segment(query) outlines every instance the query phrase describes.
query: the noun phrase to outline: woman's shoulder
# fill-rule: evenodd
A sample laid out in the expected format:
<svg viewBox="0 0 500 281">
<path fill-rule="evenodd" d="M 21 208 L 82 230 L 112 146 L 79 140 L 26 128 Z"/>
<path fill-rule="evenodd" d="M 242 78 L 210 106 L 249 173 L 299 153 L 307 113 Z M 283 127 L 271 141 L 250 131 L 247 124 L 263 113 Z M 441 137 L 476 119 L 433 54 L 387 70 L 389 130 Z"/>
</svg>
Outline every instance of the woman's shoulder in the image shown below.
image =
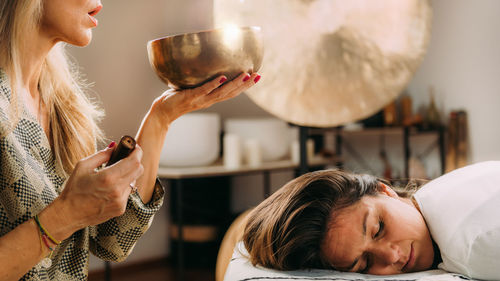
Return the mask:
<svg viewBox="0 0 500 281">
<path fill-rule="evenodd" d="M 485 161 L 466 166 L 448 173 L 429 182 L 420 188 L 413 196 L 422 210 L 429 210 L 430 213 L 436 208 L 444 208 L 443 204 L 454 205 L 463 203 L 469 206 L 476 202 L 483 200 L 487 200 L 492 194 L 500 193 L 500 161 Z"/>
<path fill-rule="evenodd" d="M 486 161 L 473 164 L 457 169 L 428 182 L 417 191 L 415 195 L 417 198 L 426 195 L 434 197 L 439 196 L 447 196 L 451 193 L 471 191 L 478 191 L 478 189 L 491 188 L 500 188 L 500 161 Z M 498 182 L 494 180 L 498 178 Z"/>
<path fill-rule="evenodd" d="M 471 171 L 482 169 L 486 169 L 486 171 L 497 169 L 500 168 L 500 161 L 498 160 L 488 160 L 490 161 L 485 161 L 479 162 L 469 165 L 463 167 L 450 172 L 451 173 L 467 173 Z"/>
<path fill-rule="evenodd" d="M 423 216 L 428 226 L 432 237 L 439 247 L 443 258 L 442 269 L 458 272 L 469 275 L 477 265 L 473 260 L 478 259 L 477 255 L 485 257 L 489 255 L 496 260 L 500 259 L 500 252 L 496 245 L 500 245 L 500 220 L 497 216 L 500 212 L 500 167 L 500 161 L 486 161 L 467 166 L 448 173 L 426 184 L 413 196 L 419 205 Z M 483 249 L 495 249 L 490 253 Z M 471 259 L 474 253 L 478 254 Z"/>
<path fill-rule="evenodd" d="M 9 114 L 11 99 L 11 92 L 10 83 L 8 78 L 5 72 L 0 67 L 0 136 L 2 136 L 7 126 L 7 123 L 9 119 Z"/>
<path fill-rule="evenodd" d="M 11 91 L 9 78 L 8 77 L 4 70 L 1 67 L 0 70 L 0 97 L 5 98 L 8 100 L 6 101 L 10 101 Z"/>
<path fill-rule="evenodd" d="M 490 227 L 477 235 L 471 244 L 468 257 L 465 262 L 467 266 L 470 275 L 476 278 L 487 280 L 498 280 L 500 276 L 500 269 L 499 265 L 500 255 L 500 224 L 497 220 L 492 227 L 490 222 L 486 222 Z"/>
<path fill-rule="evenodd" d="M 2 84 L 7 82 L 8 80 L 8 79 L 7 75 L 3 69 L 3 68 L 0 67 L 0 83 Z"/>
<path fill-rule="evenodd" d="M 500 198 L 500 161 L 486 161 L 466 166 L 448 173 L 429 182 L 419 189 L 413 196 L 419 207 L 431 231 L 433 237 L 444 241 L 451 238 L 450 236 L 457 231 L 462 230 L 463 226 L 468 224 L 467 220 L 474 218 L 488 219 L 492 214 L 482 212 L 488 205 L 500 212 L 500 204 L 492 204 L 492 198 Z"/>
</svg>

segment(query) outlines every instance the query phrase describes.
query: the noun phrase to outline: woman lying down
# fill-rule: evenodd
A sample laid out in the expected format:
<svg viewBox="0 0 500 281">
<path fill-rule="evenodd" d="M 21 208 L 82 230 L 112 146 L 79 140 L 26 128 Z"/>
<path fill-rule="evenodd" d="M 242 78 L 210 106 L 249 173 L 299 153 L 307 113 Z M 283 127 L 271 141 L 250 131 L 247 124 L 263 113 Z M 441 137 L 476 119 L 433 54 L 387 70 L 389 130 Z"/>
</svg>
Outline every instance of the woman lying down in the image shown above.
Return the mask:
<svg viewBox="0 0 500 281">
<path fill-rule="evenodd" d="M 252 264 L 280 270 L 290 270 L 316 268 L 381 275 L 388 275 L 414 272 L 437 268 L 466 275 L 472 278 L 491 280 L 500 280 L 500 160 L 475 164 L 459 169 L 431 181 L 412 194 L 399 194 L 389 185 L 373 176 L 352 174 L 336 170 L 325 170 L 306 174 L 291 181 L 259 205 L 250 213 L 243 239 Z"/>
</svg>

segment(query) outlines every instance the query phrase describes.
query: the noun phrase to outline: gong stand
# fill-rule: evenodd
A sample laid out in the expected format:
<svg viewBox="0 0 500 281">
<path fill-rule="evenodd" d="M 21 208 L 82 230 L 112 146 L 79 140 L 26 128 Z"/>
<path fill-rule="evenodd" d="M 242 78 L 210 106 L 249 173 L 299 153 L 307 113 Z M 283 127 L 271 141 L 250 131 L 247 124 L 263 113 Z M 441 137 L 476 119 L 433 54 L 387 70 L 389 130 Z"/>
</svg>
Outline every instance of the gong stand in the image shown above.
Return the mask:
<svg viewBox="0 0 500 281">
<path fill-rule="evenodd" d="M 299 130 L 299 143 L 300 155 L 299 168 L 297 176 L 303 175 L 309 171 L 307 152 L 307 145 L 306 145 L 309 132 L 309 128 L 307 127 L 302 126 L 298 126 Z"/>
</svg>

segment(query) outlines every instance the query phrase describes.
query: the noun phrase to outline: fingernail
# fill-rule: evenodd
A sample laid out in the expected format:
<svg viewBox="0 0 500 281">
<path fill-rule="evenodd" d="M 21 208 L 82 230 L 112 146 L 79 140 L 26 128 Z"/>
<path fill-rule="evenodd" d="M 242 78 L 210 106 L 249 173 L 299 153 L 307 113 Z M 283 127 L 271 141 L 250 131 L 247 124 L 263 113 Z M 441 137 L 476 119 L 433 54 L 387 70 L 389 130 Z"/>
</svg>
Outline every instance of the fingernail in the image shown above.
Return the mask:
<svg viewBox="0 0 500 281">
<path fill-rule="evenodd" d="M 244 78 L 243 81 L 244 82 L 248 81 L 251 77 L 248 73 Z"/>
<path fill-rule="evenodd" d="M 227 78 L 226 77 L 222 77 L 219 82 L 221 84 L 227 81 Z"/>
<path fill-rule="evenodd" d="M 262 75 L 257 75 L 254 80 L 254 83 L 256 83 L 260 80 L 261 76 Z"/>
<path fill-rule="evenodd" d="M 113 140 L 108 146 L 108 148 L 113 148 L 116 144 L 115 140 L 114 142 Z"/>
</svg>

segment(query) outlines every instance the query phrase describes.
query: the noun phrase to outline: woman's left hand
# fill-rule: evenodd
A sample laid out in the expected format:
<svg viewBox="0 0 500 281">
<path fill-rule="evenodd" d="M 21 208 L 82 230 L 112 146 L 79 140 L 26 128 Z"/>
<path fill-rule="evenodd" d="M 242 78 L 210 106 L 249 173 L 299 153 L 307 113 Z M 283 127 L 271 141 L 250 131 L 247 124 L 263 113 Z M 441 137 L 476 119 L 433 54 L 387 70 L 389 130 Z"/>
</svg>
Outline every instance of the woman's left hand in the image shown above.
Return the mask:
<svg viewBox="0 0 500 281">
<path fill-rule="evenodd" d="M 220 76 L 196 88 L 183 90 L 176 90 L 172 89 L 168 90 L 155 100 L 150 113 L 156 113 L 161 115 L 162 124 L 170 124 L 176 119 L 184 114 L 197 110 L 206 108 L 218 102 L 224 101 L 235 97 L 252 86 L 259 81 L 260 75 L 256 73 L 251 74 L 243 73 L 233 80 L 226 83 L 227 78 L 224 76 Z"/>
</svg>

